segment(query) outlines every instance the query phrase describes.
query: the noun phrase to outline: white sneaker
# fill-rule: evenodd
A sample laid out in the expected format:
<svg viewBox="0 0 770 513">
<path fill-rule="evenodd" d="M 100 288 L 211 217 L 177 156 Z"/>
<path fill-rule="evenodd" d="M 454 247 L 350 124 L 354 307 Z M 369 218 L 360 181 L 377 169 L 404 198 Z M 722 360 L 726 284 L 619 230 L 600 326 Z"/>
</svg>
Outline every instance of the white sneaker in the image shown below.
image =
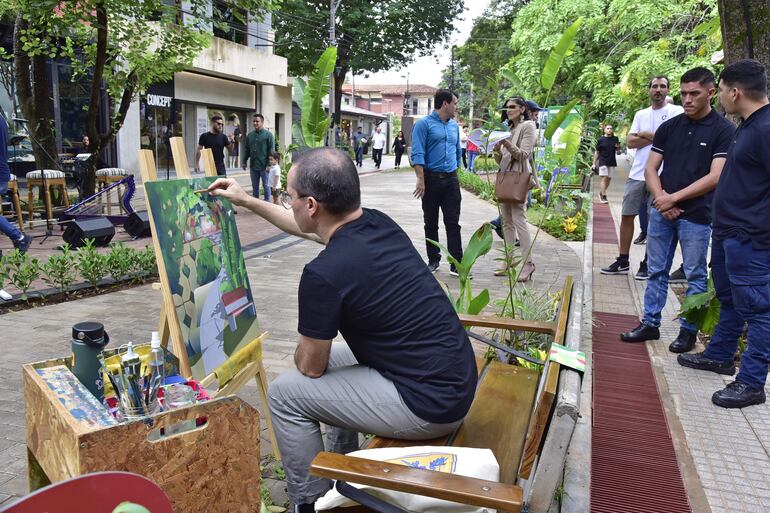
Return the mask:
<svg viewBox="0 0 770 513">
<path fill-rule="evenodd" d="M 5 291 L 6 290 L 0 289 L 0 299 L 1 299 L 5 301 L 11 301 L 13 297 L 11 297 L 13 296 Z"/>
</svg>

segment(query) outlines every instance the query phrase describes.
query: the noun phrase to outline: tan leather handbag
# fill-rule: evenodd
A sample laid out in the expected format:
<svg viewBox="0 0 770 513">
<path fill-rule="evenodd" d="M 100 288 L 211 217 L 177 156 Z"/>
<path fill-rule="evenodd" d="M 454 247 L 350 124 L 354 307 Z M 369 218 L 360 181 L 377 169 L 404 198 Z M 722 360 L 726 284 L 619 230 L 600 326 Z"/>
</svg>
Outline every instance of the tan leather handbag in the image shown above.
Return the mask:
<svg viewBox="0 0 770 513">
<path fill-rule="evenodd" d="M 495 188 L 495 192 L 498 202 L 505 203 L 524 203 L 527 199 L 528 191 L 537 186 L 537 183 L 533 176 L 529 159 L 522 161 L 513 158 L 509 153 L 501 161 L 501 167 L 496 176 Z M 516 146 L 520 146 L 523 133 L 521 129 Z"/>
</svg>

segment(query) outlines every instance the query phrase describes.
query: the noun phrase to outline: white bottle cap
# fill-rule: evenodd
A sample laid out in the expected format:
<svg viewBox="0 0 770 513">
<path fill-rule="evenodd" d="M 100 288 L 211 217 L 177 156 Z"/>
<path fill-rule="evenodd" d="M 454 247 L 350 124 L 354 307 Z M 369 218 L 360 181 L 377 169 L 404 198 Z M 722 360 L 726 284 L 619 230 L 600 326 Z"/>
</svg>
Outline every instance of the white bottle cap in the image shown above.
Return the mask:
<svg viewBox="0 0 770 513">
<path fill-rule="evenodd" d="M 127 349 L 126 353 L 122 355 L 121 360 L 122 362 L 126 362 L 133 359 L 137 359 L 139 358 L 138 354 L 134 351 L 133 343 L 134 342 L 130 341 L 127 344 Z"/>
<path fill-rule="evenodd" d="M 161 341 L 158 332 L 153 331 L 151 337 L 151 347 L 152 349 L 159 348 L 161 345 Z"/>
</svg>

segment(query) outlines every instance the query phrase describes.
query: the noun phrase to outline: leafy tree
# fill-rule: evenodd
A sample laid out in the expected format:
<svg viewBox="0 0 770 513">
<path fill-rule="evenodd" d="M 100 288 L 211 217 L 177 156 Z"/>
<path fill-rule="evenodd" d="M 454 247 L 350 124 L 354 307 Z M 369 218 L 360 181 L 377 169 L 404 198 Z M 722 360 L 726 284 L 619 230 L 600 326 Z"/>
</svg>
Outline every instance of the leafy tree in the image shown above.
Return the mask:
<svg viewBox="0 0 770 513">
<path fill-rule="evenodd" d="M 84 80 L 88 85 L 89 97 L 85 115 L 85 131 L 90 141 L 89 152 L 96 153 L 110 142 L 122 125 L 129 107 L 138 92 L 145 90 L 150 84 L 171 79 L 174 73 L 190 66 L 193 60 L 209 43 L 212 23 L 223 24 L 223 20 L 213 19 L 206 12 L 211 3 L 207 0 L 189 0 L 184 3 L 184 12 L 180 11 L 179 3 L 160 0 L 84 0 L 76 2 L 62 2 L 58 0 L 0 0 L 0 15 L 13 15 L 15 19 L 14 42 L 14 67 L 21 110 L 29 122 L 30 133 L 41 143 L 44 151 L 35 148 L 36 161 L 43 167 L 57 167 L 49 156 L 56 156 L 54 132 L 50 106 L 51 92 L 46 63 L 49 58 L 69 62 L 74 80 Z M 246 12 L 262 12 L 272 6 L 273 0 L 224 0 L 232 17 L 243 23 Z M 83 192 L 88 196 L 94 193 L 96 159 L 92 159 L 92 165 L 85 179 Z M 105 107 L 109 114 L 108 126 L 100 126 L 98 115 Z"/>
<path fill-rule="evenodd" d="M 461 119 L 468 120 L 471 103 L 474 99 L 471 84 L 470 74 L 467 67 L 455 62 L 455 69 L 454 86 L 452 89 L 458 96 L 458 112 Z M 451 81 L 451 65 L 445 68 L 442 72 L 442 78 L 439 84 L 439 88 L 449 88 Z M 481 111 L 474 104 L 475 112 L 480 115 Z"/>
<path fill-rule="evenodd" d="M 338 53 L 334 74 L 335 82 L 335 123 L 339 124 L 341 89 L 348 71 L 365 72 L 375 72 L 401 67 L 415 57 L 429 55 L 436 45 L 446 42 L 453 30 L 453 22 L 464 8 L 464 0 L 433 0 L 429 2 L 422 0 L 346 0 L 339 4 L 336 14 L 336 33 Z M 289 71 L 292 75 L 301 76 L 308 74 L 329 43 L 329 0 L 282 0 L 280 11 L 276 12 L 273 19 L 277 45 L 289 63 Z"/>
<path fill-rule="evenodd" d="M 766 66 L 770 66 L 770 4 L 765 0 L 718 0 L 721 25 L 721 33 L 724 41 L 725 61 L 729 63 L 746 58 L 755 58 Z"/>
</svg>

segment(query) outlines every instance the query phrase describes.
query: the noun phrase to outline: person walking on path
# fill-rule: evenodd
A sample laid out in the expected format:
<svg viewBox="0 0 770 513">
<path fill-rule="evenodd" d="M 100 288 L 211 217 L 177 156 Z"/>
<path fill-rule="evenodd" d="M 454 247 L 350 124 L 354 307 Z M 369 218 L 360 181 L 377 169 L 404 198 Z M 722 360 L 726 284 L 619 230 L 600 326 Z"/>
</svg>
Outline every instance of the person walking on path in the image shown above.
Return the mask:
<svg viewBox="0 0 770 513">
<path fill-rule="evenodd" d="M 594 155 L 593 167 L 598 170 L 600 178 L 600 189 L 599 194 L 601 203 L 608 203 L 607 196 L 607 192 L 611 179 L 615 175 L 617 164 L 615 155 L 620 153 L 620 146 L 618 138 L 614 134 L 614 127 L 610 124 L 606 124 L 603 129 L 603 136 L 599 138 Z"/>
<path fill-rule="evenodd" d="M 356 133 L 352 136 L 354 150 L 356 158 L 356 164 L 358 167 L 362 167 L 363 161 L 363 156 L 364 146 L 366 142 L 366 138 L 362 132 L 362 127 L 358 126 Z"/>
<path fill-rule="evenodd" d="M 522 173 L 523 179 L 529 182 L 529 175 L 533 173 L 533 153 L 536 146 L 537 130 L 535 123 L 529 120 L 528 110 L 524 98 L 514 97 L 505 102 L 503 115 L 508 121 L 511 137 L 500 142 L 500 173 Z M 500 202 L 501 222 L 505 243 L 512 248 L 516 240 L 520 242 L 521 254 L 524 264 L 517 277 L 518 282 L 528 282 L 536 268 L 531 258 L 532 241 L 526 221 L 526 202 Z M 512 262 L 506 262 L 506 267 L 495 272 L 495 276 L 505 276 L 508 272 L 508 268 L 512 266 Z"/>
<path fill-rule="evenodd" d="M 736 128 L 710 106 L 716 91 L 714 75 L 708 69 L 697 67 L 683 73 L 679 84 L 685 114 L 666 121 L 656 131 L 645 171 L 646 182 L 652 196 L 654 208 L 650 210 L 647 247 L 649 276 L 644 298 L 644 315 L 639 325 L 632 330 L 621 334 L 620 339 L 626 342 L 640 342 L 660 339 L 661 313 L 666 303 L 669 274 L 678 241 L 681 246 L 685 272 L 688 281 L 687 296 L 705 292 L 708 273 L 707 256 L 711 232 L 711 192 L 716 188 Z M 680 353 L 691 350 L 696 340 L 697 326 L 681 317 L 679 334 L 669 347 L 670 352 Z"/>
<path fill-rule="evenodd" d="M 461 206 L 461 196 L 457 171 L 461 157 L 458 125 L 453 119 L 457 109 L 458 96 L 446 89 L 439 89 L 434 95 L 434 111 L 414 124 L 412 135 L 412 160 L 416 175 L 416 185 L 414 196 L 421 199 L 422 205 L 428 262 L 428 267 L 432 273 L 438 270 L 441 257 L 439 249 L 427 240 L 439 241 L 438 224 L 440 210 L 442 214 L 446 232 L 448 251 L 457 261 L 461 261 L 463 253 L 459 221 Z M 454 266 L 450 266 L 450 274 L 457 276 L 457 272 Z"/>
<path fill-rule="evenodd" d="M 211 118 L 211 127 L 210 131 L 202 134 L 199 138 L 195 160 L 195 173 L 200 172 L 199 166 L 201 150 L 205 148 L 211 149 L 216 170 L 218 176 L 226 176 L 226 167 L 224 158 L 224 150 L 232 151 L 233 144 L 223 132 L 224 126 L 224 121 L 221 115 L 216 115 Z"/>
<path fill-rule="evenodd" d="M 241 160 L 242 167 L 245 171 L 248 162 L 252 187 L 252 195 L 258 198 L 259 194 L 260 180 L 264 191 L 263 196 L 264 201 L 271 202 L 271 186 L 269 180 L 269 166 L 268 159 L 271 153 L 276 151 L 274 136 L 264 126 L 264 118 L 261 114 L 257 113 L 252 116 L 252 124 L 254 128 L 247 136 L 244 151 Z"/>
<path fill-rule="evenodd" d="M 460 139 L 463 167 L 468 170 L 467 156 L 466 158 L 467 152 L 467 144 L 468 136 L 466 126 L 465 124 L 458 124 L 460 131 L 459 135 Z"/>
<path fill-rule="evenodd" d="M 228 152 L 229 168 L 237 168 L 239 160 L 239 154 L 240 144 L 243 138 L 239 121 L 237 115 L 231 114 L 228 119 L 228 137 L 232 145 L 232 149 Z"/>
<path fill-rule="evenodd" d="M 400 168 L 401 159 L 406 149 L 406 144 L 405 137 L 403 131 L 399 131 L 393 143 L 392 148 L 395 153 L 395 168 Z"/>
<path fill-rule="evenodd" d="M 375 168 L 380 169 L 382 158 L 383 151 L 386 145 L 386 139 L 385 135 L 381 133 L 381 128 L 377 127 L 375 132 L 372 138 L 372 157 L 375 163 Z"/>
<path fill-rule="evenodd" d="M 7 123 L 4 117 L 0 116 L 0 204 L 7 193 L 10 179 L 10 171 L 7 161 L 8 159 L 7 152 L 9 136 L 9 131 Z M 12 241 L 14 247 L 25 253 L 31 243 L 31 237 L 26 235 L 22 232 L 12 223 L 5 218 L 0 210 L 0 231 Z"/>
<path fill-rule="evenodd" d="M 284 231 L 323 243 L 326 247 L 304 268 L 298 290 L 298 342 L 294 357 L 296 369 L 282 374 L 269 385 L 269 405 L 285 472 L 288 492 L 297 513 L 314 512 L 313 504 L 331 488 L 330 480 L 309 475 L 310 462 L 324 447 L 319 423 L 325 424 L 328 450 L 344 454 L 358 449 L 359 432 L 406 440 L 426 440 L 449 434 L 462 422 L 472 403 L 477 381 L 477 370 L 472 345 L 446 293 L 430 273 L 406 233 L 387 214 L 361 207 L 359 174 L 346 153 L 330 148 L 317 148 L 300 155 L 288 173 L 286 208 L 251 199 L 233 179 L 218 179 L 208 190 L 256 213 Z M 331 343 L 339 332 L 345 342 Z"/>
<path fill-rule="evenodd" d="M 767 214 L 770 210 L 770 105 L 768 101 L 766 67 L 754 60 L 741 60 L 726 66 L 721 75 L 719 86 L 719 101 L 727 113 L 739 115 L 743 120 L 734 136 L 714 197 L 713 236 L 711 259 L 714 287 L 721 307 L 719 320 L 710 342 L 703 353 L 678 355 L 678 363 L 687 367 L 729 375 L 735 374 L 734 357 L 746 323 L 748 327 L 747 346 L 741 357 L 740 370 L 735 381 L 712 395 L 712 403 L 725 408 L 737 408 L 764 403 L 766 399 L 764 388 L 770 362 L 770 225 Z"/>
<path fill-rule="evenodd" d="M 629 253 L 634 231 L 634 220 L 643 204 L 647 201 L 647 188 L 645 182 L 645 169 L 655 132 L 662 123 L 682 113 L 682 106 L 668 105 L 665 100 L 669 89 L 669 82 L 667 77 L 657 76 L 650 80 L 648 87 L 648 93 L 652 106 L 636 112 L 627 139 L 627 147 L 636 150 L 633 163 L 624 190 L 621 211 L 621 218 L 619 244 L 619 255 L 614 263 L 600 270 L 601 274 L 613 275 L 618 274 L 628 274 L 629 268 Z M 640 272 L 647 274 L 647 264 L 643 261 L 640 267 Z"/>
</svg>

